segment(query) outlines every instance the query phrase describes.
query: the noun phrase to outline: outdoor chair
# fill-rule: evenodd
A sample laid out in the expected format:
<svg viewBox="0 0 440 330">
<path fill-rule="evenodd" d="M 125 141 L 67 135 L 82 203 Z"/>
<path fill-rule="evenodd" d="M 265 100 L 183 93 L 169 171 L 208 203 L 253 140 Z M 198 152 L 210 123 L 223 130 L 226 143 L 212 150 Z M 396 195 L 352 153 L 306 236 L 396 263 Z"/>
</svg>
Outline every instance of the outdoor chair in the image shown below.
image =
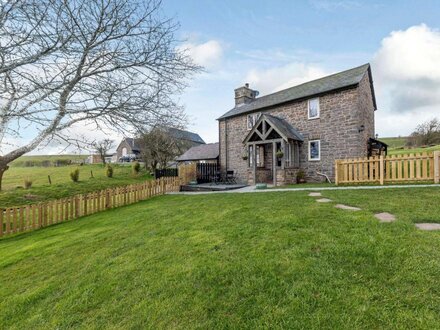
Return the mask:
<svg viewBox="0 0 440 330">
<path fill-rule="evenodd" d="M 223 179 L 220 171 L 216 171 L 211 177 L 210 180 L 211 182 L 217 185 L 223 182 Z"/>
<path fill-rule="evenodd" d="M 226 183 L 233 184 L 237 184 L 236 178 L 234 174 L 234 171 L 232 170 L 228 170 L 226 173 Z"/>
</svg>

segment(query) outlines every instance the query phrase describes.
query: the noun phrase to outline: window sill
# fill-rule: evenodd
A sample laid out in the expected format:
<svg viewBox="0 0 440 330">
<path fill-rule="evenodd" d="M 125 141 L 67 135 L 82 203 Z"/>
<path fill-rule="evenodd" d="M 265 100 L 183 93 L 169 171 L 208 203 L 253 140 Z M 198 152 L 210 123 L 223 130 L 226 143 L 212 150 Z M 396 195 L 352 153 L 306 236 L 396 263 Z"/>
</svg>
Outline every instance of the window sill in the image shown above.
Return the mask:
<svg viewBox="0 0 440 330">
<path fill-rule="evenodd" d="M 320 119 L 319 115 L 318 117 L 308 117 L 308 120 L 311 120 Z"/>
</svg>

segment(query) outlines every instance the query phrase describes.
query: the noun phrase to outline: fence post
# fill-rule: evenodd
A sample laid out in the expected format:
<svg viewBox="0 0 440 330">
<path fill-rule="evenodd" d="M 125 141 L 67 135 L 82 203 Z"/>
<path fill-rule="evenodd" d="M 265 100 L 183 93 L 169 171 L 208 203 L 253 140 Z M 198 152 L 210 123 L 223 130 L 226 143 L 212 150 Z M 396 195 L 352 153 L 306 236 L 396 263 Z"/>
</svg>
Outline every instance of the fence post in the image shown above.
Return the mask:
<svg viewBox="0 0 440 330">
<path fill-rule="evenodd" d="M 434 151 L 434 183 L 438 184 L 439 182 L 440 184 L 440 151 Z"/>
<path fill-rule="evenodd" d="M 379 171 L 380 179 L 380 185 L 383 185 L 384 183 L 385 168 L 384 167 L 384 157 L 381 153 L 380 158 L 380 167 Z"/>
<path fill-rule="evenodd" d="M 335 185 L 338 185 L 339 183 L 339 167 L 338 169 L 339 161 L 337 160 L 335 160 Z"/>
<path fill-rule="evenodd" d="M 3 215 L 5 210 L 0 208 L 0 237 L 4 236 L 3 235 Z"/>
</svg>

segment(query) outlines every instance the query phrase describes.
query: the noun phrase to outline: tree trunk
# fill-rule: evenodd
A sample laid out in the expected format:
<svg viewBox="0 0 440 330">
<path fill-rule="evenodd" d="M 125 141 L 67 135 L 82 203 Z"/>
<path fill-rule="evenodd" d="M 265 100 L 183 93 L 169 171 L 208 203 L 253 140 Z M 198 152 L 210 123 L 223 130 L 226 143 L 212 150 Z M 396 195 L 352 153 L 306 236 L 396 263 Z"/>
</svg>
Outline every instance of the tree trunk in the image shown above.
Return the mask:
<svg viewBox="0 0 440 330">
<path fill-rule="evenodd" d="M 8 165 L 3 163 L 4 164 L 0 163 L 0 192 L 2 189 L 2 181 L 4 172 L 9 169 L 9 166 Z"/>
</svg>

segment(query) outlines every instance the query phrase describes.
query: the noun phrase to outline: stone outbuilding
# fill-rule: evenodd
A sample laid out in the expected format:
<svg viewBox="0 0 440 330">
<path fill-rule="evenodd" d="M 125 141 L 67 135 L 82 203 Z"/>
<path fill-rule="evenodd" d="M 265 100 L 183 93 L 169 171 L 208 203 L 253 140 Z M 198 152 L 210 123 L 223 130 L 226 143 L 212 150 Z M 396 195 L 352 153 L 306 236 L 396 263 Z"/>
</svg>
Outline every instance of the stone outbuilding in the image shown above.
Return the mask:
<svg viewBox="0 0 440 330">
<path fill-rule="evenodd" d="M 210 143 L 208 144 L 204 144 L 192 147 L 183 154 L 177 158 L 177 162 L 184 163 L 213 163 L 217 164 L 219 157 L 219 143 Z"/>
</svg>

